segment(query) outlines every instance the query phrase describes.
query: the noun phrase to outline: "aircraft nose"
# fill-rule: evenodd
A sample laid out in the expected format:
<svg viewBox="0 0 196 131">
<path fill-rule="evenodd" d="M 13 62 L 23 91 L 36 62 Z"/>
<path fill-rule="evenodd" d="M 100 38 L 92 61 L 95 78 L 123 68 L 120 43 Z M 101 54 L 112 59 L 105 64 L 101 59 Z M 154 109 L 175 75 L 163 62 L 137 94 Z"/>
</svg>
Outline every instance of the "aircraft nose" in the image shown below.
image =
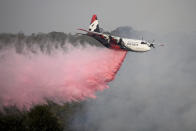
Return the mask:
<svg viewBox="0 0 196 131">
<path fill-rule="evenodd" d="M 151 47 L 149 46 L 150 44 L 151 43 L 147 44 L 147 49 L 148 51 L 151 50 Z"/>
<path fill-rule="evenodd" d="M 147 46 L 147 49 L 148 51 L 151 50 L 151 47 Z"/>
</svg>

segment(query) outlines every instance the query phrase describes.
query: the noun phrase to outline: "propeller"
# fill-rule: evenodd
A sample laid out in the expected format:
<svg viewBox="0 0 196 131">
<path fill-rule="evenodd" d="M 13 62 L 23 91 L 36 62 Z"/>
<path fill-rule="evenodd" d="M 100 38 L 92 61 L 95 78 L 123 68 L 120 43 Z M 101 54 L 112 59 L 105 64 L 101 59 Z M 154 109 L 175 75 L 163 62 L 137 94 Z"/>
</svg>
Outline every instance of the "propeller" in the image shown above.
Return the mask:
<svg viewBox="0 0 196 131">
<path fill-rule="evenodd" d="M 155 40 L 151 41 L 153 42 L 149 42 L 150 43 L 149 47 L 151 47 L 155 48 L 155 45 L 162 46 L 164 46 L 164 44 L 158 44 L 154 43 Z"/>
<path fill-rule="evenodd" d="M 155 48 L 154 44 L 155 46 L 154 41 L 156 40 L 151 41 L 153 42 L 148 42 L 150 43 L 149 47 L 151 47 Z"/>
</svg>

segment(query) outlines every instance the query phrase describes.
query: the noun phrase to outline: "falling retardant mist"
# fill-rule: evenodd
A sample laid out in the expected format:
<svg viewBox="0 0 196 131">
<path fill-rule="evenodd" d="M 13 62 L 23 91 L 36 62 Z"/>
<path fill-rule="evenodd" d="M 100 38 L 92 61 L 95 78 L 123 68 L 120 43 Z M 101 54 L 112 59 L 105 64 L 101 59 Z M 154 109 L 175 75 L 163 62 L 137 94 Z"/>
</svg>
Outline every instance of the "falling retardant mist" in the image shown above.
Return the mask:
<svg viewBox="0 0 196 131">
<path fill-rule="evenodd" d="M 26 53 L 19 54 L 12 48 L 5 49 L 0 52 L 0 99 L 1 107 L 8 106 L 15 106 L 21 109 L 26 108 L 28 109 L 37 104 L 43 104 L 47 103 L 47 100 L 50 100 L 60 104 L 67 102 L 75 101 L 79 101 L 83 100 L 87 98 L 96 98 L 95 93 L 97 91 L 101 91 L 108 88 L 108 82 L 113 80 L 123 61 L 126 55 L 126 51 L 119 50 L 115 50 L 88 45 L 84 47 L 82 46 L 77 46 L 75 47 L 68 43 L 65 43 L 68 45 L 66 51 L 59 49 L 53 50 L 51 54 L 42 53 L 41 51 L 36 53 L 32 53 L 27 50 Z"/>
</svg>

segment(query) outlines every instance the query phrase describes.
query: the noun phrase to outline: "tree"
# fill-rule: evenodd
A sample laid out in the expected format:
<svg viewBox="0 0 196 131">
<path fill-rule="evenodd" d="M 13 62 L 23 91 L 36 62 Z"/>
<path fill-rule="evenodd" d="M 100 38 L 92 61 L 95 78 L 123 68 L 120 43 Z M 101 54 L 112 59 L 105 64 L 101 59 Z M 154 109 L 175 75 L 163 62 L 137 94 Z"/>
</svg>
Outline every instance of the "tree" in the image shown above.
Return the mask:
<svg viewBox="0 0 196 131">
<path fill-rule="evenodd" d="M 62 125 L 60 125 L 59 121 L 50 110 L 48 106 L 46 105 L 38 105 L 36 106 L 32 109 L 30 111 L 27 116 L 26 126 L 27 125 L 28 125 L 28 129 L 32 131 L 59 131 L 63 130 L 63 129 Z"/>
</svg>

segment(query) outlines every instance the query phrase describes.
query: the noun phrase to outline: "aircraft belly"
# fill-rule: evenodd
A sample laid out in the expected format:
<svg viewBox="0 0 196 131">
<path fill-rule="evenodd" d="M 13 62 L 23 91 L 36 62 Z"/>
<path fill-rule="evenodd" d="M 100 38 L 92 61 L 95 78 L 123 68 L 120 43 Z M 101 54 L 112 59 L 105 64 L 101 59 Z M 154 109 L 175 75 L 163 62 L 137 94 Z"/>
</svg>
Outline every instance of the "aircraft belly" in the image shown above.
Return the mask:
<svg viewBox="0 0 196 131">
<path fill-rule="evenodd" d="M 148 50 L 147 49 L 143 47 L 134 46 L 130 45 L 125 45 L 125 47 L 133 51 L 139 52 L 143 52 Z"/>
</svg>

